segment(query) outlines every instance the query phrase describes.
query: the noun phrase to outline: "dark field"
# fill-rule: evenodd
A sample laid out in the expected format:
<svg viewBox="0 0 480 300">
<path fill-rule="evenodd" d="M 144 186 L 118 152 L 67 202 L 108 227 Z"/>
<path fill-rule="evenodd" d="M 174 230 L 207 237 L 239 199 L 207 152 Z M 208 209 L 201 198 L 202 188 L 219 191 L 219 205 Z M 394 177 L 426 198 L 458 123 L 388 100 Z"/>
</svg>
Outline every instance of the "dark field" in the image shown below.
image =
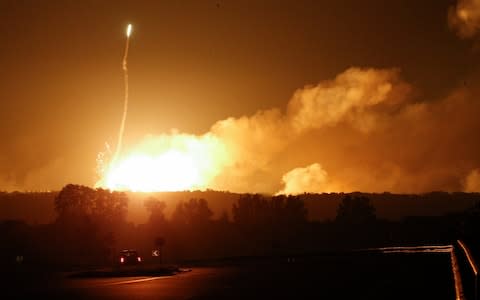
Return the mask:
<svg viewBox="0 0 480 300">
<path fill-rule="evenodd" d="M 2 272 L 2 299 L 16 299 L 20 298 L 39 299 L 134 299 L 307 299 L 455 299 L 455 291 L 449 253 L 394 253 L 386 254 L 375 252 L 350 252 L 295 257 L 259 258 L 245 258 L 233 260 L 189 265 L 191 272 L 181 272 L 173 276 L 77 278 L 68 277 L 72 273 L 45 273 L 28 270 L 7 272 Z"/>
</svg>

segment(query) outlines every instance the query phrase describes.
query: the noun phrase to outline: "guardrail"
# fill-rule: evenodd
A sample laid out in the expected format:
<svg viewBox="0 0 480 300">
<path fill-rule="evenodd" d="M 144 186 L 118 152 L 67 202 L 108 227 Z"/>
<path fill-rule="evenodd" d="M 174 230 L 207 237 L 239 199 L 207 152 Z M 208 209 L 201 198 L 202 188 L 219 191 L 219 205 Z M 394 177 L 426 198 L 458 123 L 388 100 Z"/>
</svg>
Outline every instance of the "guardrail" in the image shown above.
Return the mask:
<svg viewBox="0 0 480 300">
<path fill-rule="evenodd" d="M 454 247 L 452 244 L 450 250 L 450 255 L 452 267 L 452 271 L 454 279 L 455 291 L 455 299 L 458 300 L 464 300 L 465 298 L 463 290 L 462 282 L 459 267 L 458 261 L 456 256 Z"/>
<path fill-rule="evenodd" d="M 478 295 L 479 297 L 478 288 L 478 267 L 470 250 L 465 244 L 465 243 L 460 240 L 457 240 L 457 242 L 460 247 L 464 253 L 466 257 L 470 267 L 474 275 L 474 300 L 479 300 Z"/>
</svg>

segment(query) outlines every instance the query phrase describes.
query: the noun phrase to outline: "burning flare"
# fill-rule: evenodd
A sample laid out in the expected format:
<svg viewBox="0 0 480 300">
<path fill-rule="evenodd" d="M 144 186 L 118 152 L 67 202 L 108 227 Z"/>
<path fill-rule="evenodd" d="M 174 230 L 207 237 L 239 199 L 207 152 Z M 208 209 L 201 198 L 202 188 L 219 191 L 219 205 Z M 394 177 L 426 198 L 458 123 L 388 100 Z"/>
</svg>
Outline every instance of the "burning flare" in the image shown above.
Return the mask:
<svg viewBox="0 0 480 300">
<path fill-rule="evenodd" d="M 127 38 L 128 37 L 130 37 L 132 30 L 132 25 L 130 24 L 128 24 L 126 31 Z"/>
</svg>

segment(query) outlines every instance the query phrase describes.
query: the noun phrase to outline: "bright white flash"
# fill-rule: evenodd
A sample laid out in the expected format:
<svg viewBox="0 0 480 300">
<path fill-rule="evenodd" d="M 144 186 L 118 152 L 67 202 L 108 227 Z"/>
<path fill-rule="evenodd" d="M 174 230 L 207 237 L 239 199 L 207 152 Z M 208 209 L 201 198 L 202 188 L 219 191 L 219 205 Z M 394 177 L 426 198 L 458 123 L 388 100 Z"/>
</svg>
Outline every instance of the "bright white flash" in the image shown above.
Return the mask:
<svg viewBox="0 0 480 300">
<path fill-rule="evenodd" d="M 127 37 L 130 37 L 132 30 L 132 25 L 130 24 L 128 24 L 126 32 Z"/>
</svg>

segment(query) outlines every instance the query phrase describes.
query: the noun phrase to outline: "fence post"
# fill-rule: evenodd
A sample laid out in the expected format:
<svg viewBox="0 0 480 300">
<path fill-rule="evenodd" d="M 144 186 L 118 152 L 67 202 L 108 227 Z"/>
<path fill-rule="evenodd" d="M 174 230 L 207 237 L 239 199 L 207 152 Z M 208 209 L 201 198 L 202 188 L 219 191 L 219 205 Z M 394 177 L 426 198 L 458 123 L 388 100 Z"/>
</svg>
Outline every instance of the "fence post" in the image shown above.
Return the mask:
<svg viewBox="0 0 480 300">
<path fill-rule="evenodd" d="M 475 288 L 474 293 L 474 299 L 477 300 L 478 300 L 478 279 L 477 274 L 475 274 L 475 278 L 474 279 L 475 281 L 474 290 Z"/>
</svg>

